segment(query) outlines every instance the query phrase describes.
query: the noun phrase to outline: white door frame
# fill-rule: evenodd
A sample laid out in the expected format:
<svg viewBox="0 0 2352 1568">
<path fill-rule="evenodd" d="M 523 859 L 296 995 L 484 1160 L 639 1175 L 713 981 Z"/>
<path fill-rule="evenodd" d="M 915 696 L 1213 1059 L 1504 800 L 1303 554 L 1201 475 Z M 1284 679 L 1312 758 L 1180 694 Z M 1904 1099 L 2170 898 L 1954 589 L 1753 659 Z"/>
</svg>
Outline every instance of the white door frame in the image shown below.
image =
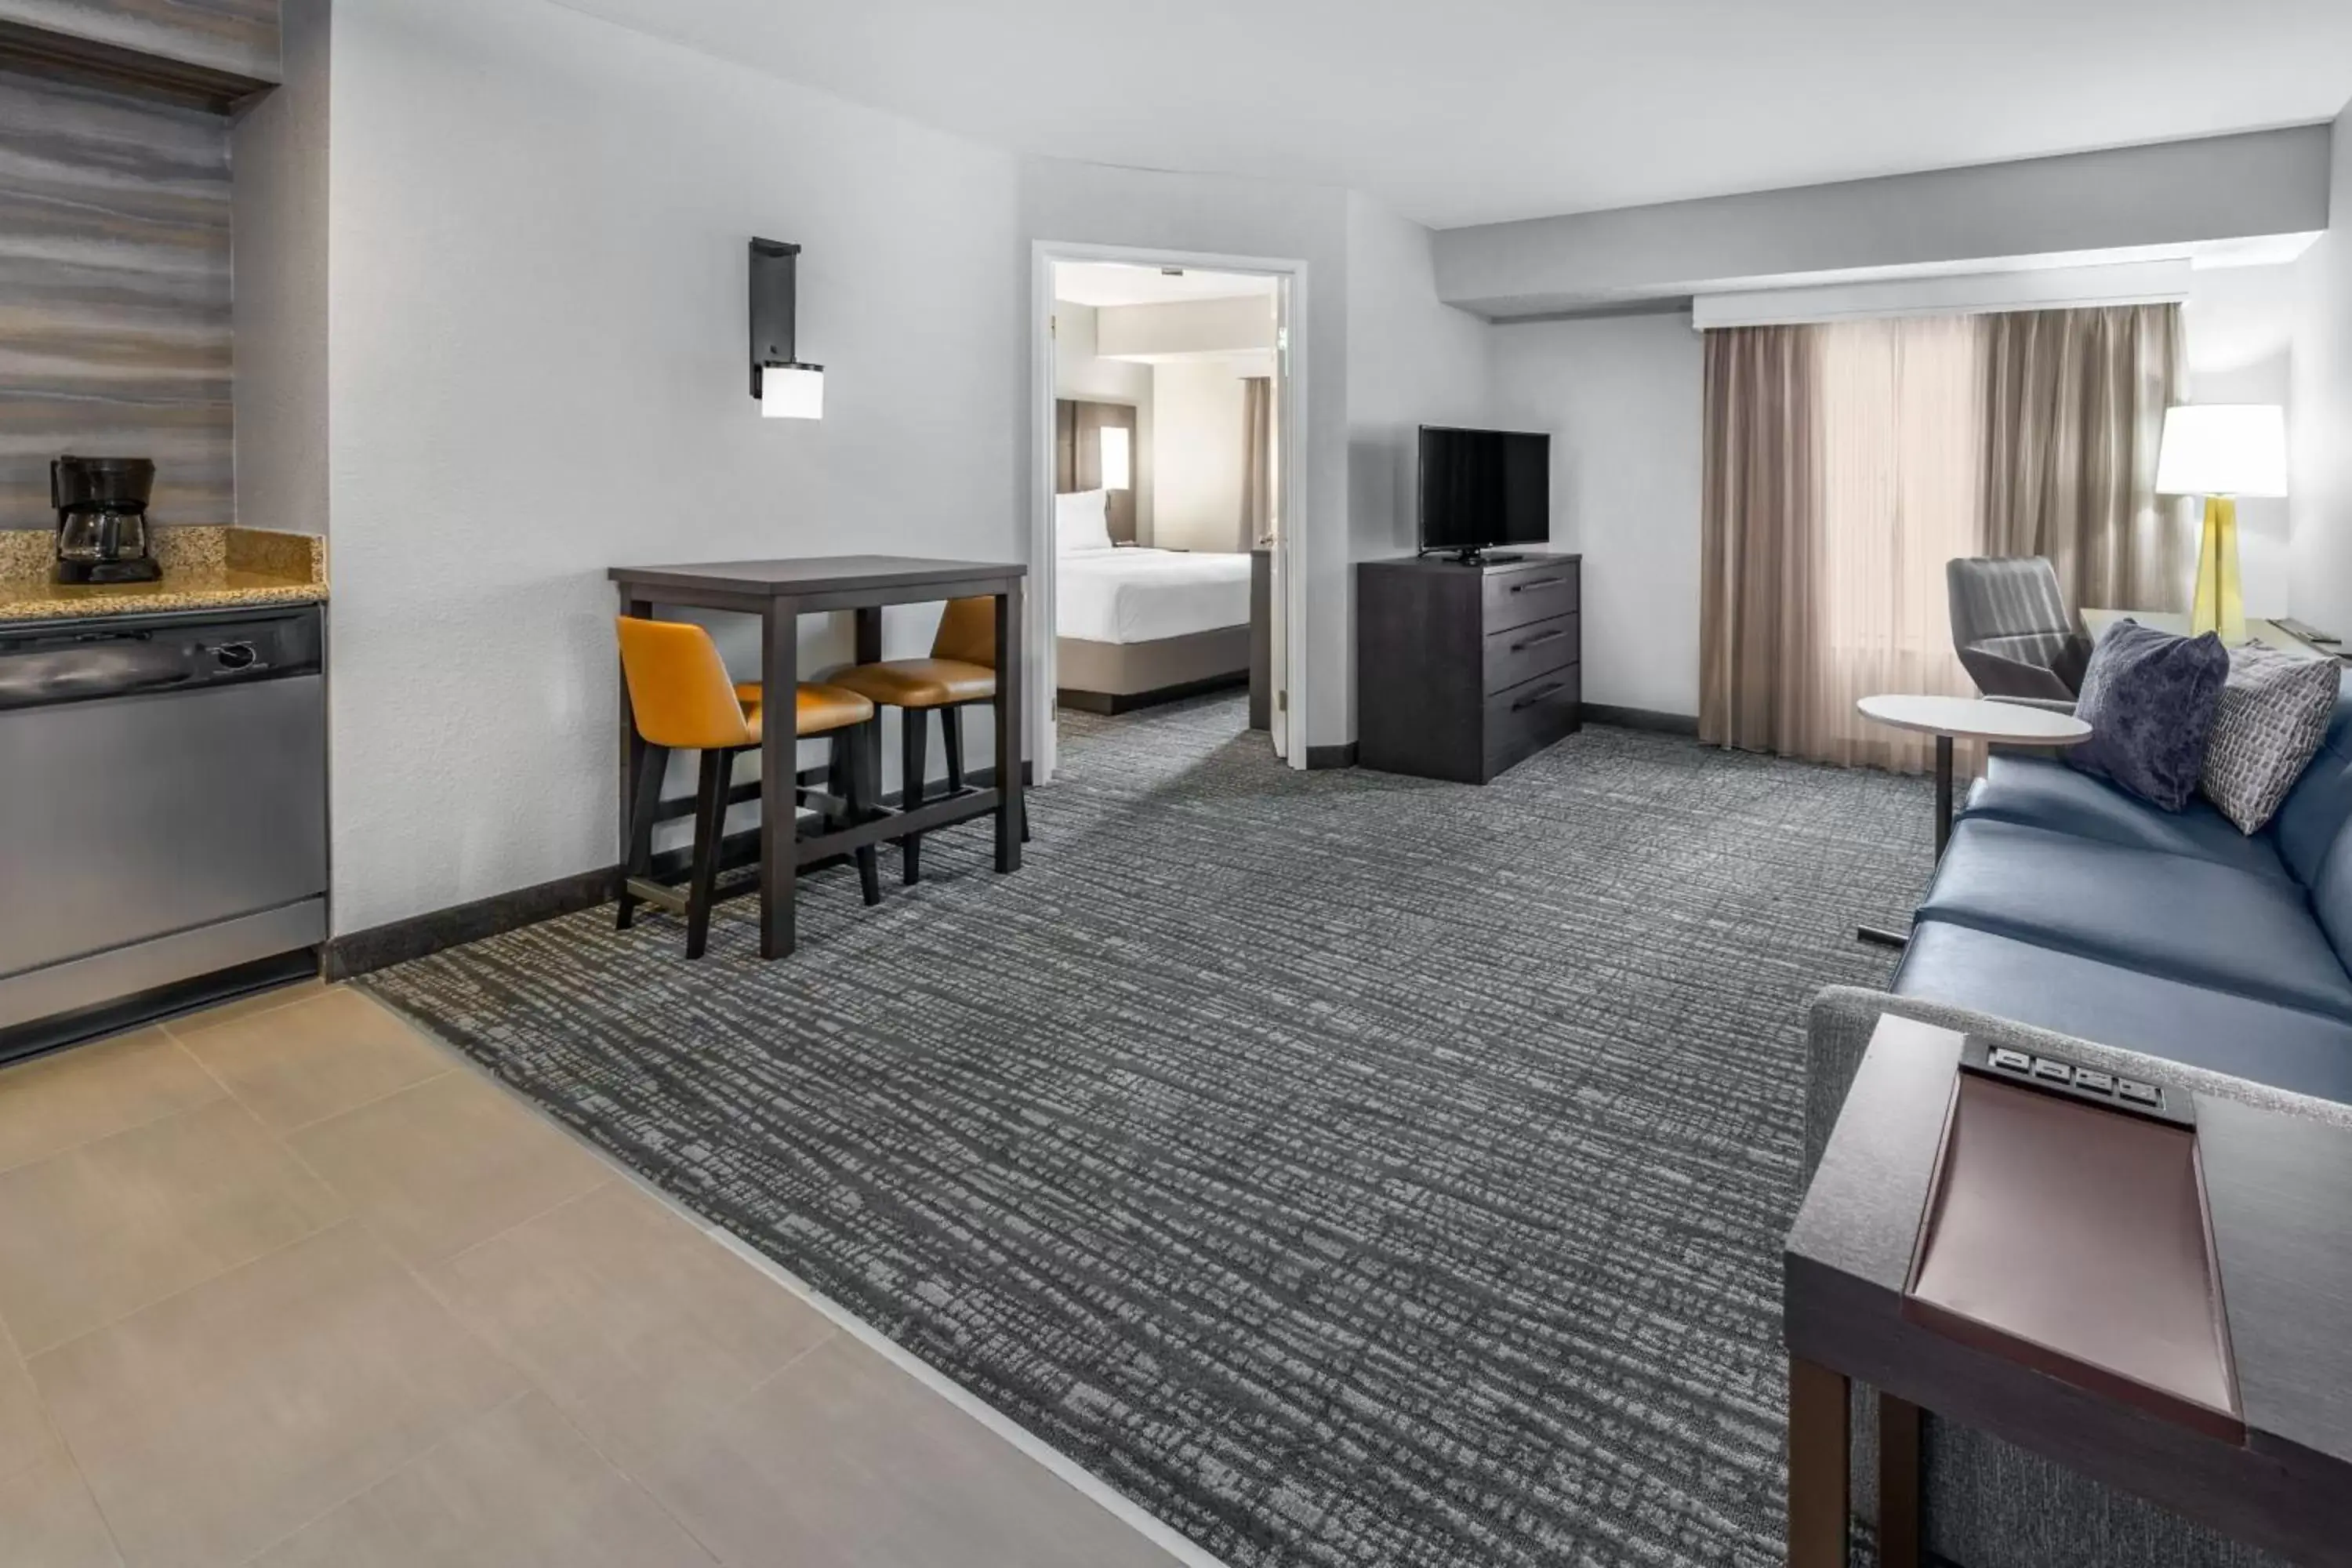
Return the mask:
<svg viewBox="0 0 2352 1568">
<path fill-rule="evenodd" d="M 1283 586 L 1286 668 L 1276 672 L 1277 693 L 1286 690 L 1287 764 L 1301 771 L 1308 765 L 1304 721 L 1307 710 L 1306 531 L 1307 527 L 1307 394 L 1309 364 L 1307 298 L 1308 266 L 1304 259 L 1260 258 L 1037 239 L 1033 242 L 1032 320 L 1032 429 L 1029 521 L 1030 712 L 1044 716 L 1034 726 L 1033 759 L 1036 779 L 1050 780 L 1057 760 L 1055 550 L 1053 534 L 1055 450 L 1054 268 L 1057 262 L 1109 262 L 1276 277 L 1288 281 L 1287 348 L 1278 347 L 1280 403 L 1276 416 L 1281 435 L 1277 579 Z"/>
</svg>

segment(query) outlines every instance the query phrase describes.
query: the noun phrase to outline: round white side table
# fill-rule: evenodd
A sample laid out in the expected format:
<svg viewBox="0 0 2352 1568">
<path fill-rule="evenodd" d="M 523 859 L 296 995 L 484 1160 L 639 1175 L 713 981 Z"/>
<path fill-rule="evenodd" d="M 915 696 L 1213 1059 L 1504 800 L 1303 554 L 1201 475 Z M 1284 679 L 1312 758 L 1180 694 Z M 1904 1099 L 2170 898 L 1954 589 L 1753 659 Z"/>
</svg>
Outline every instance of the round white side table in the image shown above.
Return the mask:
<svg viewBox="0 0 2352 1568">
<path fill-rule="evenodd" d="M 1898 729 L 1930 733 L 1936 737 L 1936 782 L 1935 850 L 1939 860 L 1950 839 L 1953 802 L 1953 745 L 1956 739 L 2044 747 L 2071 747 L 2088 740 L 2093 732 L 2090 725 L 2070 714 L 2023 704 L 1959 697 L 1891 694 L 1864 697 L 1856 705 L 1865 718 Z M 1908 938 L 1863 927 L 1862 939 L 1881 945 L 1906 946 Z"/>
</svg>

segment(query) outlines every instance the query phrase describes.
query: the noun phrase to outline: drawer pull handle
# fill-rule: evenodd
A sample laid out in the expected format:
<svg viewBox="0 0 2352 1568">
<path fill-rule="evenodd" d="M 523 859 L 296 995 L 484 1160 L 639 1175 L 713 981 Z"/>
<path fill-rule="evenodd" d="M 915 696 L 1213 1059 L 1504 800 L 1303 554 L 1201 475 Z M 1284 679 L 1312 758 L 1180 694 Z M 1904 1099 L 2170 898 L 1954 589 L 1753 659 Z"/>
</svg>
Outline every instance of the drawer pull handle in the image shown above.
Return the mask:
<svg viewBox="0 0 2352 1568">
<path fill-rule="evenodd" d="M 1514 645 L 1510 650 L 1514 653 L 1522 652 L 1545 643 L 1569 635 L 1563 630 L 1552 630 Z"/>
<path fill-rule="evenodd" d="M 1554 683 L 1513 704 L 1511 711 L 1517 712 L 1551 698 L 1565 689 L 1565 683 Z"/>
<path fill-rule="evenodd" d="M 1555 587 L 1564 584 L 1566 579 L 1561 577 L 1547 578 L 1512 585 L 1509 592 L 1518 594 L 1541 588 Z"/>
</svg>

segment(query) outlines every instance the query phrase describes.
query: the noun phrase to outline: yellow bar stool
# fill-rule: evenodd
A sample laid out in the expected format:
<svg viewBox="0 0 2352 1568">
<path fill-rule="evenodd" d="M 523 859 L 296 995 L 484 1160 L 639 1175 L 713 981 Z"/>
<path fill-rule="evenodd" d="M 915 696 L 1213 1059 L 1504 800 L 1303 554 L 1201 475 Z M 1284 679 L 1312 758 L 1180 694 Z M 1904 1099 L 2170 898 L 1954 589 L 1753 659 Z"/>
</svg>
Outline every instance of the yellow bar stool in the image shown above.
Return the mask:
<svg viewBox="0 0 2352 1568">
<path fill-rule="evenodd" d="M 733 683 L 709 632 L 696 624 L 617 617 L 620 654 L 636 731 L 646 746 L 636 782 L 617 919 L 618 929 L 629 929 L 640 900 L 685 915 L 688 959 L 704 955 L 735 757 L 761 744 L 765 696 L 759 685 Z M 845 801 L 803 791 L 821 811 L 844 811 L 860 820 L 876 810 L 874 781 L 860 736 L 863 727 L 876 723 L 876 708 L 866 697 L 836 686 L 804 682 L 797 688 L 794 719 L 797 737 L 833 736 L 835 778 L 844 781 Z M 661 791 L 672 751 L 700 752 L 690 876 L 684 897 L 650 880 L 653 829 L 661 816 Z M 866 904 L 880 902 L 878 856 L 870 844 L 855 851 Z M 762 824 L 762 831 L 797 832 L 796 823 Z"/>
<path fill-rule="evenodd" d="M 911 811 L 924 803 L 928 745 L 926 714 L 939 712 L 946 753 L 949 795 L 965 789 L 963 709 L 993 701 L 996 692 L 995 601 L 984 596 L 948 602 L 929 658 L 880 662 L 855 667 L 834 676 L 833 682 L 881 706 L 901 710 L 903 809 Z M 902 839 L 904 883 L 911 885 L 920 881 L 920 833 Z M 1030 837 L 1024 818 L 1023 840 Z"/>
</svg>

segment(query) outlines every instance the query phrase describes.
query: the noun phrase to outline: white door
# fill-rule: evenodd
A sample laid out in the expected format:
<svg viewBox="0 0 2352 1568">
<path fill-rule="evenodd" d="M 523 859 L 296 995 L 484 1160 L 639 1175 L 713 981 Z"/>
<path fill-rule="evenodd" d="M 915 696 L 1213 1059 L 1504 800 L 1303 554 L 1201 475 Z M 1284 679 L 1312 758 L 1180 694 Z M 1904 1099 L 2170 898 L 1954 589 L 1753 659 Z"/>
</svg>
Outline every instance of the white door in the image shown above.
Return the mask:
<svg viewBox="0 0 2352 1568">
<path fill-rule="evenodd" d="M 1293 427 L 1290 364 L 1292 282 L 1287 276 L 1277 279 L 1274 398 L 1274 423 L 1272 492 L 1274 496 L 1275 534 L 1270 553 L 1272 574 L 1269 599 L 1272 680 L 1269 723 L 1272 746 L 1277 757 L 1287 759 L 1290 753 L 1290 695 L 1287 689 L 1289 665 L 1288 586 L 1285 548 L 1294 521 L 1287 515 L 1288 466 L 1291 460 Z"/>
</svg>

